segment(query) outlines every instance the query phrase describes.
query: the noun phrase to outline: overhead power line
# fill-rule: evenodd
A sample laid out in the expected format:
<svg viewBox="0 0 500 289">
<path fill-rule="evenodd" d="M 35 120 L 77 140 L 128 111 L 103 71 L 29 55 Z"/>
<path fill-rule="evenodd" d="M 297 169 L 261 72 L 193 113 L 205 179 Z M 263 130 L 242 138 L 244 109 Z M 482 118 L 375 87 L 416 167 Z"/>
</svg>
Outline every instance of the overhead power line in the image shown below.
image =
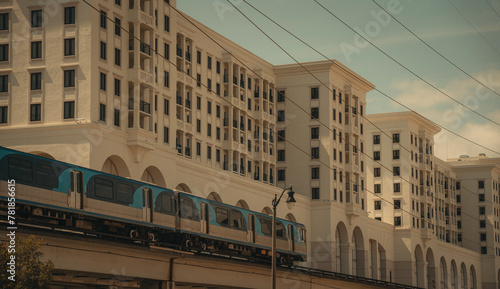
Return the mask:
<svg viewBox="0 0 500 289">
<path fill-rule="evenodd" d="M 347 27 L 358 35 L 367 42 L 369 43 L 375 48 L 401 67 L 431 87 L 456 103 L 477 115 L 500 127 L 500 123 L 499 123 L 488 117 L 465 105 L 448 94 L 441 89 L 431 83 L 416 73 L 388 54 L 368 39 L 354 29 L 344 21 L 342 20 L 330 10 L 316 0 L 313 1 L 315 2 L 327 12 Z M 490 89 L 492 91 L 500 97 L 500 94 Z"/>
</svg>

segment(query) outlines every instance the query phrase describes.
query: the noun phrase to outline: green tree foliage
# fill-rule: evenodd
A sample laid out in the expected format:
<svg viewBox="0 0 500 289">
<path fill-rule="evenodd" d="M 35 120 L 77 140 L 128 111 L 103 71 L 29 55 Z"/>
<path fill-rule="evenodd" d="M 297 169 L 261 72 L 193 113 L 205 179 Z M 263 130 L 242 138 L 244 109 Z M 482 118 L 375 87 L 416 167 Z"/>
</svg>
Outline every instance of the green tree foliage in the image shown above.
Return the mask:
<svg viewBox="0 0 500 289">
<path fill-rule="evenodd" d="M 53 262 L 49 261 L 45 263 L 41 262 L 40 259 L 44 255 L 39 250 L 42 240 L 32 235 L 27 238 L 21 238 L 16 235 L 15 244 L 15 254 L 12 250 L 10 239 L 3 240 L 0 247 L 0 287 L 7 289 L 25 289 L 29 288 L 38 289 L 49 289 L 52 278 L 51 272 L 54 266 Z M 15 281 L 12 281 L 12 273 L 7 271 L 12 268 L 8 264 L 11 260 L 11 255 L 15 255 Z"/>
</svg>

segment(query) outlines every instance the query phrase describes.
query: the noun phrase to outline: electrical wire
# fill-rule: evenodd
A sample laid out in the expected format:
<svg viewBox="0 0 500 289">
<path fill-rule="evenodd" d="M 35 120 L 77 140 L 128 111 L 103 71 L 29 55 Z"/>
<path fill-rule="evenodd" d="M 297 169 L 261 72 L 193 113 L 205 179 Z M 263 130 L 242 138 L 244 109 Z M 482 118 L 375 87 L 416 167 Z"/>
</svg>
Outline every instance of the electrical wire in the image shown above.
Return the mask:
<svg viewBox="0 0 500 289">
<path fill-rule="evenodd" d="M 312 0 L 315 2 L 327 12 L 342 23 L 347 27 L 358 35 L 368 43 L 369 43 L 375 48 L 387 57 L 404 69 L 434 89 L 450 99 L 461 106 L 486 120 L 500 127 L 500 123 L 499 123 L 488 117 L 476 111 L 457 100 L 422 77 L 416 73 L 411 70 L 400 62 L 391 56 L 381 49 L 376 45 L 354 29 L 328 9 L 316 0 Z M 496 94 L 500 97 L 500 94 L 492 90 Z"/>
<path fill-rule="evenodd" d="M 270 130 L 270 134 L 271 133 L 277 136 L 277 138 L 281 139 L 306 155 L 312 158 L 313 156 L 293 143 L 278 135 L 276 131 Z M 176 63 L 174 63 L 159 53 L 154 49 L 150 48 L 158 57 L 162 58 L 167 61 L 172 65 L 177 68 L 178 71 L 183 73 L 194 80 L 198 82 L 195 78 L 179 68 Z M 101 13 L 97 8 L 92 5 L 86 0 L 81 0 L 85 3 L 101 15 L 102 15 L 112 23 L 118 25 L 115 21 L 108 16 Z M 120 25 L 120 29 L 124 31 L 131 37 L 140 42 L 140 44 L 144 44 L 148 45 L 135 36 L 129 31 Z M 392 205 L 395 206 L 395 204 L 366 188 L 365 189 L 366 191 Z M 328 168 L 335 173 L 335 169 L 330 166 L 322 161 L 317 160 L 319 163 Z M 413 217 L 420 218 L 419 216 L 412 213 L 406 210 L 401 208 L 401 211 L 406 213 Z M 223 97 L 220 98 L 234 108 L 239 108 Z M 344 176 L 339 170 L 339 177 L 343 178 L 344 177 L 347 181 L 347 176 Z M 200 82 L 199 83 L 210 91 L 210 88 L 206 85 Z M 466 239 L 462 237 L 462 240 L 467 240 L 471 242 L 476 244 L 480 244 L 471 240 Z M 256 119 L 247 115 L 247 117 L 258 123 Z M 432 224 L 432 223 L 424 218 L 423 221 L 425 223 Z M 351 180 L 349 181 L 358 187 L 358 184 Z M 478 221 L 480 219 L 474 218 Z M 233 4 L 228 1 L 231 5 Z"/>
</svg>

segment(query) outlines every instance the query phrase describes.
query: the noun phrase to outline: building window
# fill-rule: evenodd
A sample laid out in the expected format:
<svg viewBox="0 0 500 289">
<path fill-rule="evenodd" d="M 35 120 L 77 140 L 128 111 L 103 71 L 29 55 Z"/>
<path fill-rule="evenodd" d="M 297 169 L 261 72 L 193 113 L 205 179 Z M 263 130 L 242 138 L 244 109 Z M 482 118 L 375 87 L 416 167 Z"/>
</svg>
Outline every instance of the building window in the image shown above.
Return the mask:
<svg viewBox="0 0 500 289">
<path fill-rule="evenodd" d="M 106 74 L 101 72 L 100 75 L 100 89 L 104 91 L 106 91 Z"/>
<path fill-rule="evenodd" d="M 121 20 L 119 18 L 115 18 L 115 35 L 121 36 Z"/>
<path fill-rule="evenodd" d="M 319 117 L 319 108 L 315 107 L 313 108 L 311 108 L 311 119 L 318 119 Z"/>
<path fill-rule="evenodd" d="M 457 221 L 457 228 L 460 229 L 462 228 L 462 224 L 461 221 Z"/>
<path fill-rule="evenodd" d="M 380 144 L 380 135 L 373 135 L 373 144 Z"/>
<path fill-rule="evenodd" d="M 485 207 L 479 207 L 479 215 L 485 215 Z"/>
<path fill-rule="evenodd" d="M 42 77 L 42 73 L 41 72 L 37 72 L 35 73 L 31 73 L 31 90 L 41 90 Z"/>
<path fill-rule="evenodd" d="M 212 87 L 212 83 L 210 78 L 208 78 L 207 81 L 207 89 L 210 93 Z"/>
<path fill-rule="evenodd" d="M 277 102 L 284 102 L 285 100 L 285 91 L 283 90 L 279 91 L 278 92 Z"/>
<path fill-rule="evenodd" d="M 209 56 L 207 56 L 207 68 L 210 69 L 212 68 L 212 58 Z"/>
<path fill-rule="evenodd" d="M 8 108 L 7 106 L 3 106 L 1 107 L 0 108 L 0 124 L 6 124 L 8 121 Z"/>
<path fill-rule="evenodd" d="M 210 137 L 212 136 L 212 125 L 208 123 L 207 126 L 207 136 Z"/>
<path fill-rule="evenodd" d="M 99 112 L 100 112 L 99 116 L 99 120 L 105 122 L 106 120 L 106 105 L 104 104 L 100 104 L 100 108 Z"/>
<path fill-rule="evenodd" d="M 221 132 L 220 127 L 216 127 L 216 139 L 219 140 L 221 139 Z"/>
<path fill-rule="evenodd" d="M 381 201 L 374 201 L 374 209 L 377 210 L 381 210 Z"/>
<path fill-rule="evenodd" d="M 311 99 L 318 99 L 319 97 L 319 87 L 315 87 L 311 88 Z"/>
<path fill-rule="evenodd" d="M 401 226 L 401 218 L 400 216 L 396 216 L 395 218 L 394 216 L 394 226 Z"/>
<path fill-rule="evenodd" d="M 169 115 L 169 101 L 168 99 L 164 99 L 164 113 L 165 115 Z"/>
<path fill-rule="evenodd" d="M 284 169 L 280 169 L 278 170 L 277 171 L 277 180 L 280 181 L 284 181 L 286 180 L 286 176 L 285 171 Z"/>
<path fill-rule="evenodd" d="M 220 105 L 216 105 L 216 117 L 219 118 L 221 117 L 221 107 Z"/>
<path fill-rule="evenodd" d="M 201 133 L 201 120 L 199 119 L 197 119 L 196 124 L 196 131 L 199 133 Z"/>
<path fill-rule="evenodd" d="M 41 121 L 41 104 L 31 104 L 30 109 L 30 121 L 34 122 L 37 121 Z"/>
<path fill-rule="evenodd" d="M 31 42 L 31 59 L 38 59 L 42 58 L 42 42 L 40 41 L 33 41 L 35 42 Z"/>
<path fill-rule="evenodd" d="M 2 31 L 9 30 L 9 13 L 0 13 L 0 30 Z"/>
<path fill-rule="evenodd" d="M 216 73 L 220 74 L 221 70 L 221 65 L 220 61 L 216 61 Z"/>
<path fill-rule="evenodd" d="M 163 136 L 164 140 L 163 139 L 164 143 L 169 143 L 169 129 L 168 127 L 164 127 L 164 132 Z"/>
<path fill-rule="evenodd" d="M 114 111 L 114 125 L 118 127 L 120 126 L 120 110 L 115 108 Z"/>
<path fill-rule="evenodd" d="M 484 202 L 485 200 L 485 194 L 480 194 L 478 195 L 479 199 L 479 202 Z M 458 198 L 458 195 L 457 196 Z"/>
<path fill-rule="evenodd" d="M 311 158 L 314 159 L 319 159 L 319 147 L 315 147 L 311 148 Z"/>
<path fill-rule="evenodd" d="M 208 114 L 212 114 L 212 102 L 208 101 L 207 102 L 207 112 Z"/>
<path fill-rule="evenodd" d="M 106 29 L 107 21 L 107 16 L 106 18 L 107 13 L 105 11 L 101 10 L 100 13 L 101 13 L 100 16 L 100 27 Z"/>
<path fill-rule="evenodd" d="M 279 110 L 277 114 L 277 121 L 279 122 L 283 122 L 285 119 L 285 111 L 283 110 Z"/>
<path fill-rule="evenodd" d="M 114 95 L 119 96 L 121 95 L 121 80 L 116 78 L 114 80 Z"/>
<path fill-rule="evenodd" d="M 198 95 L 196 99 L 197 101 L 196 100 L 197 105 L 197 109 L 200 110 L 201 110 L 201 97 L 199 96 Z"/>
<path fill-rule="evenodd" d="M 38 27 L 42 27 L 42 10 L 33 10 L 35 11 L 31 11 L 31 27 L 34 28 Z"/>
<path fill-rule="evenodd" d="M 482 246 L 481 249 L 481 254 L 487 254 L 487 247 L 486 246 Z"/>
<path fill-rule="evenodd" d="M 212 158 L 212 148 L 211 146 L 207 146 L 207 159 L 211 160 Z"/>
<path fill-rule="evenodd" d="M 100 58 L 105 60 L 106 58 L 106 43 L 101 41 L 100 44 Z"/>
<path fill-rule="evenodd" d="M 312 127 L 311 130 L 311 139 L 318 139 L 319 137 L 319 127 Z"/>
<path fill-rule="evenodd" d="M 393 143 L 399 143 L 400 141 L 400 134 L 398 133 L 394 133 L 392 139 L 393 139 Z"/>
<path fill-rule="evenodd" d="M 74 6 L 70 7 L 65 7 L 64 10 L 64 24 L 66 25 L 71 24 L 75 24 L 76 19 L 75 8 Z"/>
<path fill-rule="evenodd" d="M 197 51 L 197 64 L 201 64 L 201 51 Z"/>
<path fill-rule="evenodd" d="M 480 180 L 479 182 L 478 180 L 478 188 L 480 189 L 484 189 L 485 188 L 485 184 L 484 180 Z"/>
<path fill-rule="evenodd" d="M 0 61 L 9 61 L 9 44 L 3 44 L 1 45 L 0 46 Z"/>
<path fill-rule="evenodd" d="M 64 119 L 73 119 L 75 116 L 75 102 L 73 101 L 66 101 L 68 102 L 64 102 Z"/>
<path fill-rule="evenodd" d="M 311 179 L 319 179 L 320 175 L 319 173 L 320 169 L 319 167 L 315 167 L 311 168 Z"/>
<path fill-rule="evenodd" d="M 311 191 L 311 195 L 312 193 L 311 198 L 314 199 L 319 199 L 320 197 L 319 192 L 319 188 L 315 187 L 317 188 L 312 188 Z"/>
<path fill-rule="evenodd" d="M 9 78 L 8 75 L 0 75 L 0 92 L 8 92 L 9 83 L 8 78 Z"/>
<path fill-rule="evenodd" d="M 380 151 L 374 151 L 374 157 L 373 157 L 375 161 L 379 161 L 380 159 Z"/>
<path fill-rule="evenodd" d="M 169 60 L 169 44 L 165 43 L 164 44 L 164 55 L 165 59 Z"/>
<path fill-rule="evenodd" d="M 220 149 L 216 149 L 216 161 L 219 162 L 221 161 L 221 156 L 220 158 L 221 153 Z"/>
<path fill-rule="evenodd" d="M 400 150 L 393 150 L 393 159 L 396 160 L 400 159 Z"/>
<path fill-rule="evenodd" d="M 374 168 L 374 177 L 380 177 L 381 175 L 381 168 L 377 167 L 378 168 Z"/>
<path fill-rule="evenodd" d="M 461 195 L 456 195 L 456 201 L 457 203 L 461 203 Z"/>
<path fill-rule="evenodd" d="M 198 142 L 196 144 L 196 152 L 197 156 L 201 156 L 201 144 L 202 143 Z"/>
<path fill-rule="evenodd" d="M 285 139 L 285 130 L 278 130 L 277 133 L 277 138 L 278 142 L 284 141 Z"/>
<path fill-rule="evenodd" d="M 480 220 L 479 223 L 479 227 L 482 228 L 486 228 L 486 221 L 484 220 Z"/>
<path fill-rule="evenodd" d="M 115 4 L 119 6 L 121 6 L 121 0 L 115 0 Z"/>
<path fill-rule="evenodd" d="M 121 66 L 121 50 L 116 48 L 115 49 L 115 65 L 120 66 Z"/>
<path fill-rule="evenodd" d="M 381 184 L 375 184 L 374 187 L 374 193 L 381 193 Z"/>
<path fill-rule="evenodd" d="M 394 200 L 394 209 L 401 209 L 401 200 L 397 199 L 398 200 Z"/>
<path fill-rule="evenodd" d="M 71 38 L 67 39 L 64 39 L 64 56 L 70 56 L 75 55 L 75 38 Z"/>
<path fill-rule="evenodd" d="M 164 18 L 164 30 L 168 32 L 170 31 L 170 20 L 169 16 L 165 15 Z"/>
<path fill-rule="evenodd" d="M 278 150 L 277 153 L 277 161 L 285 161 L 285 150 Z"/>
<path fill-rule="evenodd" d="M 401 191 L 401 184 L 399 183 L 394 183 L 393 185 L 394 193 L 400 193 Z"/>
<path fill-rule="evenodd" d="M 481 242 L 486 241 L 487 241 L 487 237 L 486 233 L 480 233 L 480 241 L 483 241 Z"/>
<path fill-rule="evenodd" d="M 393 168 L 393 175 L 396 176 L 400 176 L 400 167 L 398 166 L 394 167 Z"/>
<path fill-rule="evenodd" d="M 164 85 L 165 87 L 169 87 L 169 73 L 168 71 L 164 71 Z"/>
</svg>

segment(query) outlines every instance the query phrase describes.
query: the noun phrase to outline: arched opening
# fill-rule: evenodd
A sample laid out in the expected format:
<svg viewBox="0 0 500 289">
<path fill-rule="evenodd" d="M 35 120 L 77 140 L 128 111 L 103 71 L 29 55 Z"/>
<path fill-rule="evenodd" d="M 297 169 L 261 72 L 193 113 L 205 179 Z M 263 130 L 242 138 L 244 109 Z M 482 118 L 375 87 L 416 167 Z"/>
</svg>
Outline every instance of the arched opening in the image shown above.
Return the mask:
<svg viewBox="0 0 500 289">
<path fill-rule="evenodd" d="M 30 154 L 42 157 L 53 160 L 56 160 L 53 156 L 47 153 L 38 151 L 33 151 L 35 152 L 29 152 L 29 154 Z"/>
<path fill-rule="evenodd" d="M 431 248 L 428 248 L 426 255 L 427 269 L 427 278 L 428 288 L 435 288 L 436 284 L 436 268 L 434 256 L 433 252 Z"/>
<path fill-rule="evenodd" d="M 335 244 L 336 248 L 335 252 L 336 256 L 335 261 L 336 259 L 336 272 L 344 273 L 349 274 L 349 262 L 348 258 L 349 252 L 349 246 L 347 228 L 343 222 L 338 222 L 335 233 Z"/>
<path fill-rule="evenodd" d="M 454 289 L 458 289 L 458 279 L 457 268 L 456 264 L 454 260 L 452 260 L 451 263 L 451 276 L 450 274 L 451 280 L 451 288 Z"/>
<path fill-rule="evenodd" d="M 191 194 L 192 193 L 191 190 L 186 184 L 182 183 L 180 184 L 178 184 L 175 189 L 179 191 L 180 191 Z"/>
<path fill-rule="evenodd" d="M 243 200 L 239 200 L 236 204 L 236 208 L 237 207 L 244 209 L 249 210 L 249 207 L 247 203 L 245 203 L 247 202 Z"/>
<path fill-rule="evenodd" d="M 149 166 L 143 173 L 141 179 L 143 181 L 157 185 L 157 186 L 166 187 L 166 184 L 162 174 L 158 168 L 153 166 Z"/>
<path fill-rule="evenodd" d="M 473 265 L 471 265 L 470 268 L 470 289 L 477 289 L 477 285 L 476 274 L 475 269 Z"/>
<path fill-rule="evenodd" d="M 415 267 L 415 274 L 416 286 L 419 287 L 423 287 L 425 283 L 424 272 L 424 262 L 423 253 L 420 245 L 416 245 L 414 253 Z"/>
<path fill-rule="evenodd" d="M 292 213 L 288 213 L 285 218 L 285 219 L 290 221 L 293 222 L 297 222 L 296 218 L 295 217 Z"/>
<path fill-rule="evenodd" d="M 262 213 L 268 215 L 273 215 L 272 209 L 266 206 L 261 212 Z"/>
<path fill-rule="evenodd" d="M 460 267 L 460 272 L 461 288 L 464 289 L 468 289 L 467 274 L 467 270 L 465 265 L 462 261 L 462 263 Z"/>
<path fill-rule="evenodd" d="M 443 256 L 440 260 L 440 288 L 442 289 L 446 289 L 448 288 L 447 284 L 448 286 L 447 266 L 444 258 Z"/>
<path fill-rule="evenodd" d="M 359 276 L 365 277 L 365 255 L 364 240 L 363 235 L 359 227 L 355 227 L 353 231 L 352 238 L 352 274 Z"/>
<path fill-rule="evenodd" d="M 207 199 L 210 200 L 222 203 L 222 200 L 219 194 L 215 192 L 212 192 L 208 195 Z"/>
<path fill-rule="evenodd" d="M 102 172 L 123 177 L 130 177 L 130 173 L 127 166 L 125 162 L 121 157 L 114 155 L 107 158 L 104 163 L 101 170 Z"/>
<path fill-rule="evenodd" d="M 387 273 L 386 254 L 386 250 L 382 247 L 380 243 L 378 245 L 379 260 L 380 260 L 379 272 L 380 280 L 387 281 Z"/>
</svg>

